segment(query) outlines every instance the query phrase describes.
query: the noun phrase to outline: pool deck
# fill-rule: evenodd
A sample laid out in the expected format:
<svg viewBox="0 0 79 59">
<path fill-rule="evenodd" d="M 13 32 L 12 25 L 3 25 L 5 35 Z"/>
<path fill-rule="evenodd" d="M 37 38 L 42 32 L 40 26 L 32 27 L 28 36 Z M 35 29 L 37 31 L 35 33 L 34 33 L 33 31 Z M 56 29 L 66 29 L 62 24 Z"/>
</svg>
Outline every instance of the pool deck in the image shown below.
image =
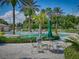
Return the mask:
<svg viewBox="0 0 79 59">
<path fill-rule="evenodd" d="M 23 44 L 0 44 L 0 59 L 64 59 L 64 54 L 59 54 L 53 53 L 49 51 L 48 50 L 43 53 L 39 53 L 38 54 L 37 49 L 33 48 L 32 43 L 25 43 Z"/>
</svg>

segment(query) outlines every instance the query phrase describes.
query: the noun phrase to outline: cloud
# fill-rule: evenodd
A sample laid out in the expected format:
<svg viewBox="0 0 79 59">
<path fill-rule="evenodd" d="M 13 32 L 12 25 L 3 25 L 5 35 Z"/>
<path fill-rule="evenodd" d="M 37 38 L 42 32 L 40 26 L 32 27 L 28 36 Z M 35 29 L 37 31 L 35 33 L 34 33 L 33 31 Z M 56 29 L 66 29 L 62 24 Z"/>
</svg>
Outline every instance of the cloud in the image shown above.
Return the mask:
<svg viewBox="0 0 79 59">
<path fill-rule="evenodd" d="M 0 16 L 1 19 L 3 19 L 9 23 L 13 23 L 13 16 L 12 11 L 9 11 L 4 14 L 5 15 Z M 20 23 L 18 22 L 22 23 L 25 19 L 24 13 L 23 12 L 15 11 L 15 17 L 16 15 L 15 19 L 16 23 Z"/>
</svg>

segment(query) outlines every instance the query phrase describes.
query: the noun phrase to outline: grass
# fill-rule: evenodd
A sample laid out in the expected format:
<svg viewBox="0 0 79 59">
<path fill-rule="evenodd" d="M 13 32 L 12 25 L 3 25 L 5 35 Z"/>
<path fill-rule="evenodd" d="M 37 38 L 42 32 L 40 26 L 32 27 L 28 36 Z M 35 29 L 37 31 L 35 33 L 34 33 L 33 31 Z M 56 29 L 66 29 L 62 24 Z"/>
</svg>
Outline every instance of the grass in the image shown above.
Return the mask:
<svg viewBox="0 0 79 59">
<path fill-rule="evenodd" d="M 4 35 L 5 33 L 0 31 L 0 36 Z"/>
<path fill-rule="evenodd" d="M 0 43 L 29 43 L 36 42 L 37 37 L 36 39 L 36 37 L 29 37 L 31 38 L 27 37 L 8 37 L 0 36 Z M 48 37 L 42 37 L 42 41 L 48 41 L 49 40 Z M 58 40 L 60 38 L 58 36 L 54 36 L 54 39 L 51 40 Z"/>
<path fill-rule="evenodd" d="M 7 38 L 7 37 L 0 36 L 0 43 L 25 43 L 36 42 L 36 38 L 35 37 L 29 38 L 24 38 L 20 37 L 16 38 L 17 37 L 11 37 Z"/>
<path fill-rule="evenodd" d="M 79 59 L 79 51 L 77 50 L 72 46 L 68 47 L 67 47 L 64 52 L 65 58 L 66 59 Z"/>
</svg>

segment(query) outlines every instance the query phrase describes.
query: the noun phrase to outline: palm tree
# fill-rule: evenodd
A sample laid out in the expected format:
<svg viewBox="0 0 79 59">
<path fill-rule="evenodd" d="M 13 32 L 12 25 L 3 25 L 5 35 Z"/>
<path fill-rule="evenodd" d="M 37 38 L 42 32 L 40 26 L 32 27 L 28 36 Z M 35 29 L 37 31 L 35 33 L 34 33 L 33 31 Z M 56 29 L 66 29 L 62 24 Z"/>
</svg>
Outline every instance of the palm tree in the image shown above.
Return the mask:
<svg viewBox="0 0 79 59">
<path fill-rule="evenodd" d="M 0 0 L 0 6 L 3 6 L 5 4 L 11 5 L 13 9 L 13 34 L 15 34 L 15 9 L 17 4 L 26 5 L 26 0 Z"/>
<path fill-rule="evenodd" d="M 58 37 L 58 29 L 57 31 L 58 25 L 58 20 L 59 16 L 63 13 L 60 7 L 55 7 L 53 10 L 53 11 L 55 18 L 56 22 L 55 20 L 55 32 Z"/>
<path fill-rule="evenodd" d="M 27 5 L 22 7 L 22 11 L 24 11 L 26 18 L 28 15 L 29 21 L 29 30 L 31 33 L 32 29 L 31 31 L 32 27 L 31 28 L 32 25 L 32 15 L 36 13 L 36 10 L 38 13 L 39 9 L 39 7 L 38 9 L 39 5 L 36 5 L 37 1 L 31 0 L 27 0 L 28 4 Z"/>
<path fill-rule="evenodd" d="M 48 14 L 50 18 L 51 19 L 52 19 L 53 11 L 51 8 L 46 8 L 45 12 L 47 13 L 45 14 Z"/>
<path fill-rule="evenodd" d="M 40 15 L 36 15 L 33 17 L 36 23 L 37 22 L 39 25 L 39 38 L 41 38 L 42 30 L 42 25 L 44 24 L 45 16 L 46 16 L 45 11 L 46 10 L 42 9 L 39 14 Z"/>
<path fill-rule="evenodd" d="M 74 38 L 74 35 L 73 37 L 69 37 L 69 39 L 66 39 L 66 42 L 68 42 L 72 44 L 71 46 L 75 48 L 75 49 L 79 51 L 79 36 L 77 34 Z"/>
</svg>

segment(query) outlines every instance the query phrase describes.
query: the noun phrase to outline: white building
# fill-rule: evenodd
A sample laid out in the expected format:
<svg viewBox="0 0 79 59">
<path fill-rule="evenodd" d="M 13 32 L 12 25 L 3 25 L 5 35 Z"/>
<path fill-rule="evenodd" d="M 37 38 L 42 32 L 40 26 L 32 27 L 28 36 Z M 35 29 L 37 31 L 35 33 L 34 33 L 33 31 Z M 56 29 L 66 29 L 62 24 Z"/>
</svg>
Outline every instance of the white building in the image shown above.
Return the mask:
<svg viewBox="0 0 79 59">
<path fill-rule="evenodd" d="M 0 31 L 9 31 L 10 29 L 10 27 L 9 26 L 4 24 L 0 24 Z"/>
</svg>

